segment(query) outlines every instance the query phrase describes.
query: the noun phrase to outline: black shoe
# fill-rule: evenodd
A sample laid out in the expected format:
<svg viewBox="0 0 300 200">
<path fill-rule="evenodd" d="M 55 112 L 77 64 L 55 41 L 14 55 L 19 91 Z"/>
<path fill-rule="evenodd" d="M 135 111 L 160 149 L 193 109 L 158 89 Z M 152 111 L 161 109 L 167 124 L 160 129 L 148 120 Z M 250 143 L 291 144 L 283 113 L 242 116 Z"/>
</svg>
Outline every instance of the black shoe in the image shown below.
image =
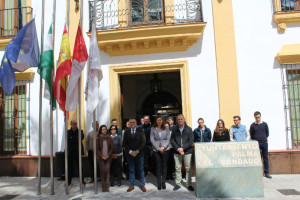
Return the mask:
<svg viewBox="0 0 300 200">
<path fill-rule="evenodd" d="M 268 174 L 263 175 L 267 178 L 272 179 L 272 177 Z"/>
<path fill-rule="evenodd" d="M 110 186 L 113 187 L 114 187 L 114 183 L 111 183 Z"/>
<path fill-rule="evenodd" d="M 161 185 L 160 185 L 157 187 L 159 191 L 160 189 L 161 191 Z"/>
<path fill-rule="evenodd" d="M 166 188 L 166 184 L 164 182 L 162 185 L 162 189 L 165 190 Z"/>
<path fill-rule="evenodd" d="M 194 191 L 194 190 L 193 186 L 188 186 L 188 188 L 186 188 L 190 191 Z"/>
<path fill-rule="evenodd" d="M 182 187 L 178 185 L 175 185 L 173 189 L 173 191 L 176 191 L 180 189 Z"/>
</svg>

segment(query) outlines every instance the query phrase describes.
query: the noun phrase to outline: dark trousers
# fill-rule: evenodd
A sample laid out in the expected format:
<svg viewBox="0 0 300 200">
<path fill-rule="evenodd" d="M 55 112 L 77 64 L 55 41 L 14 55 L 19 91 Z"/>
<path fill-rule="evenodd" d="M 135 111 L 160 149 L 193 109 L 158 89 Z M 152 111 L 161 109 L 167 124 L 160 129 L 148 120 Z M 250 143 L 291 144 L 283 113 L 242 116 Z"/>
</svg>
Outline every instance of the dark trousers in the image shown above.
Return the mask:
<svg viewBox="0 0 300 200">
<path fill-rule="evenodd" d="M 137 167 L 138 172 L 136 173 L 139 173 L 140 185 L 140 186 L 144 186 L 145 185 L 144 172 L 144 157 L 142 156 L 138 157 L 134 157 L 130 155 L 127 155 L 127 162 L 129 166 L 129 182 L 131 186 L 134 186 L 135 176 L 135 167 Z"/>
<path fill-rule="evenodd" d="M 144 153 L 144 169 L 146 174 L 151 171 L 152 173 L 153 171 L 153 165 L 152 158 L 153 150 L 152 145 L 146 145 Z"/>
<path fill-rule="evenodd" d="M 169 155 L 169 151 L 166 151 L 162 153 L 158 151 L 159 152 L 154 152 L 154 157 L 156 164 L 156 174 L 157 178 L 158 186 L 160 186 L 166 182 L 167 170 L 167 163 Z"/>
<path fill-rule="evenodd" d="M 89 150 L 88 153 L 89 168 L 90 174 L 90 178 L 94 180 L 94 162 L 93 151 Z"/>
<path fill-rule="evenodd" d="M 97 160 L 100 167 L 100 174 L 102 185 L 103 186 L 109 186 L 110 174 L 110 170 L 111 160 L 113 159 L 109 158 L 107 160 L 99 159 Z"/>
<path fill-rule="evenodd" d="M 265 174 L 269 174 L 269 168 L 268 153 L 268 144 L 267 142 L 265 143 L 259 143 L 259 148 L 260 148 L 263 159 L 264 168 L 264 172 Z"/>
<path fill-rule="evenodd" d="M 68 183 L 71 183 L 73 175 L 74 167 L 74 163 L 76 167 L 77 166 L 78 172 L 79 170 L 79 155 L 76 153 L 72 153 L 68 155 Z M 82 170 L 82 181 L 84 181 L 84 177 L 83 172 Z"/>
<path fill-rule="evenodd" d="M 174 154 L 174 150 L 172 147 L 169 151 L 169 153 L 167 165 L 167 176 L 170 180 L 173 176 L 173 174 L 175 169 Z"/>
<path fill-rule="evenodd" d="M 110 170 L 110 175 L 111 183 L 114 183 L 114 179 L 117 178 L 118 185 L 119 184 L 121 183 L 122 167 L 122 156 L 118 156 L 118 158 L 116 159 L 112 159 Z"/>
</svg>

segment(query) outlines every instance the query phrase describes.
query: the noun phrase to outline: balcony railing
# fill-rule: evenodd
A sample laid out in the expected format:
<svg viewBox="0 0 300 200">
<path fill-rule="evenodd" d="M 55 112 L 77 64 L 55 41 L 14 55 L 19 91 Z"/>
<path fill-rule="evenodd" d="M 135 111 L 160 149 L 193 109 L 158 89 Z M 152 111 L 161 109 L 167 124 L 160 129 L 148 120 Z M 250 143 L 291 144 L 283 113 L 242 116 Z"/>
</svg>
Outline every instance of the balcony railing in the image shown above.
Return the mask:
<svg viewBox="0 0 300 200">
<path fill-rule="evenodd" d="M 284 12 L 299 11 L 300 11 L 299 4 L 299 0 L 281 0 L 281 11 Z"/>
<path fill-rule="evenodd" d="M 96 4 L 96 30 L 105 30 L 125 28 L 156 25 L 157 26 L 172 24 L 185 24 L 203 22 L 202 7 L 201 0 L 98 0 Z M 90 31 L 94 17 L 93 15 L 94 1 L 89 1 L 90 25 Z"/>
<path fill-rule="evenodd" d="M 0 10 L 0 37 L 12 37 L 17 34 L 18 31 L 28 22 L 32 19 L 32 8 L 30 7 L 22 7 L 18 8 L 4 9 Z"/>
</svg>

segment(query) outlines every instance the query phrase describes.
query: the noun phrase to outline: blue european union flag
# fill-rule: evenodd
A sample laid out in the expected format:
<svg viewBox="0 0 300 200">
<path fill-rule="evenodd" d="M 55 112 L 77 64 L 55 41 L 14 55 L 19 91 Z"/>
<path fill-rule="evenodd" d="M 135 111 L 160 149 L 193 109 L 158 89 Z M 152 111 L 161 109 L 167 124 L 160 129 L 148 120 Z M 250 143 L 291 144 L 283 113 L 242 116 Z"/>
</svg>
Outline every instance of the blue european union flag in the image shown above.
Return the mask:
<svg viewBox="0 0 300 200">
<path fill-rule="evenodd" d="M 6 47 L 5 50 L 7 59 L 9 59 L 13 68 L 20 72 L 24 71 L 30 67 L 38 67 L 40 56 L 35 23 L 35 19 L 32 19 L 30 22 L 25 25 L 9 43 Z"/>
<path fill-rule="evenodd" d="M 5 93 L 12 94 L 15 84 L 15 73 L 14 75 L 15 70 L 13 69 L 9 60 L 7 58 L 5 53 L 4 55 L 1 63 L 0 70 L 0 76 L 1 86 Z"/>
<path fill-rule="evenodd" d="M 35 20 L 34 18 L 22 28 L 12 40 L 8 44 L 5 49 L 5 53 L 2 60 L 0 68 L 0 77 L 1 85 L 4 91 L 9 94 L 12 94 L 15 84 L 15 76 L 14 72 L 18 71 L 21 72 L 25 71 L 28 67 L 38 67 L 40 58 L 39 48 L 36 31 Z"/>
</svg>

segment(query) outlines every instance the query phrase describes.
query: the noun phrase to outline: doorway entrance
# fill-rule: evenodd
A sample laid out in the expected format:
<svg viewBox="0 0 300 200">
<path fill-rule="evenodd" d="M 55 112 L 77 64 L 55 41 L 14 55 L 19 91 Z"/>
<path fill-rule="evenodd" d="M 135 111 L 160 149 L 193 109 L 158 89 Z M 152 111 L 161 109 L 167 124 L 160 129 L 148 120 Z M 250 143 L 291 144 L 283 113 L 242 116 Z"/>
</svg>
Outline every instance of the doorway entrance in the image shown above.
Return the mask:
<svg viewBox="0 0 300 200">
<path fill-rule="evenodd" d="M 110 119 L 114 118 L 118 120 L 118 127 L 125 127 L 121 125 L 126 124 L 126 120 L 130 117 L 137 117 L 146 114 L 153 115 L 154 118 L 156 114 L 167 114 L 169 112 L 181 112 L 185 117 L 187 124 L 191 124 L 191 115 L 190 92 L 188 64 L 189 63 L 185 60 L 170 61 L 159 63 L 143 63 L 133 64 L 115 65 L 109 66 L 110 104 Z M 129 102 L 125 104 L 125 95 L 138 102 L 133 103 Z M 165 83 L 162 78 L 170 79 L 169 83 Z M 168 101 L 163 101 L 161 97 L 165 97 Z M 144 88 L 137 89 L 141 84 Z M 136 98 L 140 94 L 142 98 Z M 174 82 L 175 86 L 171 86 Z M 165 90 L 165 86 L 169 86 Z M 130 82 L 129 80 L 136 80 Z M 173 83 L 171 81 L 173 78 Z"/>
<path fill-rule="evenodd" d="M 139 119 L 145 115 L 149 115 L 151 122 L 153 123 L 156 116 L 160 115 L 166 118 L 170 116 L 174 117 L 180 113 L 182 113 L 181 86 L 180 79 L 180 71 L 174 72 L 150 73 L 144 74 L 122 75 L 120 77 L 121 99 L 122 99 L 121 106 L 122 118 L 123 126 L 130 117 L 135 117 Z"/>
</svg>

